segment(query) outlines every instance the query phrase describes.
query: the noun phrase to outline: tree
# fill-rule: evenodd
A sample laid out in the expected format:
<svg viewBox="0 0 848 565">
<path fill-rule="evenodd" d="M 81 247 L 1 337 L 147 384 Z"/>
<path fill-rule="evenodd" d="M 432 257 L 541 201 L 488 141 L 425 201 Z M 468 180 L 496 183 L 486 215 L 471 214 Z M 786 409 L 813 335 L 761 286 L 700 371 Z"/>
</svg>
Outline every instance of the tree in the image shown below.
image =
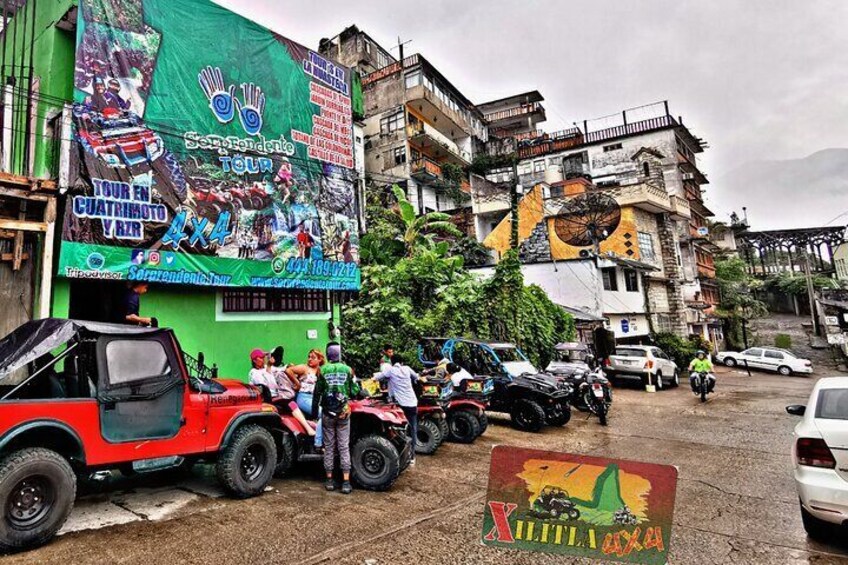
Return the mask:
<svg viewBox="0 0 848 565">
<path fill-rule="evenodd" d="M 715 264 L 717 281 L 721 295 L 720 304 L 716 311 L 716 315 L 724 320 L 725 338 L 729 347 L 738 349 L 744 346 L 743 325 L 749 319 L 764 316 L 768 313 L 767 304 L 756 298 L 755 291 L 763 287 L 763 283 L 748 274 L 746 262 L 737 257 L 729 257 L 716 260 Z"/>
</svg>

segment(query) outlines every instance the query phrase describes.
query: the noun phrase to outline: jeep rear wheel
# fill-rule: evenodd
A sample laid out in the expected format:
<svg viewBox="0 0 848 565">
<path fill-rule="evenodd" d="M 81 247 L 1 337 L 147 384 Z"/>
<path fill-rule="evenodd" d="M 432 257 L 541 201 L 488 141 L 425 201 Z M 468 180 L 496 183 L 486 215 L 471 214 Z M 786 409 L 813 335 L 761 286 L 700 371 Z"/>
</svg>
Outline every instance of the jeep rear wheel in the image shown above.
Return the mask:
<svg viewBox="0 0 848 565">
<path fill-rule="evenodd" d="M 449 440 L 460 443 L 472 443 L 480 434 L 480 425 L 476 415 L 470 411 L 464 410 L 458 410 L 448 413 L 448 423 L 450 430 Z"/>
<path fill-rule="evenodd" d="M 528 399 L 520 399 L 515 402 L 510 413 L 513 422 L 516 427 L 524 431 L 537 432 L 541 430 L 545 423 L 545 413 L 540 404 Z"/>
<path fill-rule="evenodd" d="M 217 476 L 227 491 L 236 498 L 247 498 L 261 494 L 269 483 L 277 463 L 277 451 L 273 437 L 267 429 L 255 424 L 247 424 L 238 429 L 230 442 L 221 454 L 217 466 Z"/>
<path fill-rule="evenodd" d="M 285 432 L 281 436 L 278 449 L 277 462 L 274 471 L 274 477 L 281 478 L 290 470 L 294 463 L 296 458 L 296 449 L 294 437 L 291 433 Z"/>
<path fill-rule="evenodd" d="M 377 435 L 366 435 L 356 440 L 351 449 L 352 467 L 352 478 L 358 485 L 367 490 L 384 491 L 390 489 L 400 474 L 400 456 L 397 450 L 388 439 Z"/>
<path fill-rule="evenodd" d="M 415 451 L 417 454 L 432 455 L 443 441 L 440 426 L 430 418 L 419 421 L 418 426 Z"/>
<path fill-rule="evenodd" d="M 0 461 L 0 502 L 3 506 L 3 518 L 0 522 L 0 551 L 6 552 L 39 546 L 50 540 L 65 522 L 73 507 L 76 491 L 76 477 L 68 462 L 56 452 L 41 448 L 29 448 L 12 453 Z"/>
</svg>

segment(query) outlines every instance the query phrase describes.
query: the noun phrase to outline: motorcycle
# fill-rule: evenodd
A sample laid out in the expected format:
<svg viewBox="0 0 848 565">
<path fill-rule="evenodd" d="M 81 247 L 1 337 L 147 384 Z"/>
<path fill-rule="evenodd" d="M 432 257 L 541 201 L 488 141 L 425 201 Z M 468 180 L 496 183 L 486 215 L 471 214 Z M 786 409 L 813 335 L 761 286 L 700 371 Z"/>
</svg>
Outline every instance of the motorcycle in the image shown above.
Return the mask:
<svg viewBox="0 0 848 565">
<path fill-rule="evenodd" d="M 706 372 L 697 372 L 695 380 L 695 394 L 700 396 L 701 403 L 706 402 L 707 396 L 711 392 L 709 384 L 710 378 L 710 374 Z"/>
<path fill-rule="evenodd" d="M 590 412 L 598 417 L 601 425 L 607 426 L 607 417 L 612 401 L 612 392 L 609 381 L 600 366 L 596 366 L 589 372 L 575 379 L 572 403 L 578 410 Z"/>
</svg>

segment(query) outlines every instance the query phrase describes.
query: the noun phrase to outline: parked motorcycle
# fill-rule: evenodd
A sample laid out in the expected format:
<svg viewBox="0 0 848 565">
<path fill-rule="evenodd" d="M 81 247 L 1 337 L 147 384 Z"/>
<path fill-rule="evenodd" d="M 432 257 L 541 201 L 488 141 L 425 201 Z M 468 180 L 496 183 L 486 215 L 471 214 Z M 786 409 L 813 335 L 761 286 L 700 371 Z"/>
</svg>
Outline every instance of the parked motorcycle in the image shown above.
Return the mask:
<svg viewBox="0 0 848 565">
<path fill-rule="evenodd" d="M 607 425 L 607 417 L 612 401 L 612 392 L 609 380 L 606 377 L 601 366 L 587 349 L 578 351 L 585 353 L 578 361 L 572 358 L 550 363 L 548 370 L 558 378 L 566 381 L 571 385 L 572 391 L 569 400 L 570 404 L 579 410 L 585 412 L 589 412 L 599 417 L 601 425 Z M 559 344 L 558 351 L 565 350 L 563 346 L 571 344 Z M 577 349 L 573 347 L 568 351 L 573 356 Z M 582 344 L 575 344 L 581 347 L 585 348 Z"/>
</svg>

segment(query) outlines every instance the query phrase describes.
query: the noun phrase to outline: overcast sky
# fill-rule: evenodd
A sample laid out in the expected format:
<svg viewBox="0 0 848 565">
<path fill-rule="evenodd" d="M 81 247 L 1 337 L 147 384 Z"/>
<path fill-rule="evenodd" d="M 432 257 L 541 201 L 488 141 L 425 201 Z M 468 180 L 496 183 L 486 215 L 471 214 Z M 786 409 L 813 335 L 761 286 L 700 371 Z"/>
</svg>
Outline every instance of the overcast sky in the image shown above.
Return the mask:
<svg viewBox="0 0 848 565">
<path fill-rule="evenodd" d="M 401 37 L 410 41 L 405 53 L 420 52 L 472 101 L 481 102 L 536 88 L 545 96 L 548 121 L 543 128 L 552 131 L 627 108 L 667 99 L 673 115 L 682 115 L 687 126 L 711 145 L 702 157 L 702 169 L 713 181 L 748 161 L 801 158 L 825 148 L 848 146 L 848 0 L 515 0 L 343 1 L 217 0 L 222 4 L 312 48 L 354 22 L 388 49 Z M 719 216 L 727 215 L 730 206 L 748 204 L 742 195 L 726 194 L 715 181 L 707 187 L 710 202 Z M 829 207 L 827 200 L 809 205 Z"/>
</svg>

